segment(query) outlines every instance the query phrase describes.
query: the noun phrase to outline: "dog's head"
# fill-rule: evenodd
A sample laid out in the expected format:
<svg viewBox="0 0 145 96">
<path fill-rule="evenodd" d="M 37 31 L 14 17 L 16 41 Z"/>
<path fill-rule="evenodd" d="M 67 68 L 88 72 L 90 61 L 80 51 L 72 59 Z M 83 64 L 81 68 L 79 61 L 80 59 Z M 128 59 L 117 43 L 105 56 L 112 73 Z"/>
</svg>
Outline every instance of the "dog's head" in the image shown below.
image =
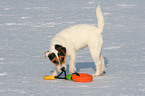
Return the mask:
<svg viewBox="0 0 145 96">
<path fill-rule="evenodd" d="M 60 45 L 56 44 L 55 47 L 55 52 L 45 52 L 45 57 L 48 57 L 50 61 L 54 64 L 59 72 L 61 72 L 61 68 L 65 67 L 66 70 L 65 60 L 66 54 L 66 48 Z"/>
</svg>

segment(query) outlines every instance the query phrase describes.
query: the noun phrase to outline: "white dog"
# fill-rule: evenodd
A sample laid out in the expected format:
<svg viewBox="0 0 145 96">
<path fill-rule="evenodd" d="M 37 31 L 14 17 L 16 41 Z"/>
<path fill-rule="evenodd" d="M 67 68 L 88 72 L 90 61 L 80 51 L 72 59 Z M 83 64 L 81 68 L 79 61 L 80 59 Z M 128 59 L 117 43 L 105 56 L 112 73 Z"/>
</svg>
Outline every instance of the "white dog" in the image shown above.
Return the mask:
<svg viewBox="0 0 145 96">
<path fill-rule="evenodd" d="M 65 67 L 66 70 L 66 66 L 65 61 L 66 56 L 68 56 L 70 57 L 69 66 L 69 71 L 70 73 L 74 73 L 76 70 L 75 64 L 76 58 L 77 57 L 76 54 L 77 51 L 87 46 L 88 46 L 89 49 L 92 57 L 96 66 L 96 70 L 97 70 L 95 74 L 92 75 L 94 76 L 98 76 L 103 75 L 104 72 L 105 74 L 105 69 L 104 60 L 102 56 L 101 57 L 101 53 L 103 42 L 103 38 L 102 33 L 104 26 L 104 18 L 101 11 L 100 7 L 99 5 L 96 9 L 96 14 L 98 21 L 98 27 L 91 25 L 85 24 L 81 24 L 73 26 L 69 28 L 63 30 L 54 36 L 54 37 L 51 41 L 50 49 L 48 53 L 47 51 L 45 55 L 47 57 L 49 57 L 50 61 L 56 66 L 54 71 L 53 75 L 57 75 L 58 72 L 61 72 L 61 68 Z"/>
</svg>

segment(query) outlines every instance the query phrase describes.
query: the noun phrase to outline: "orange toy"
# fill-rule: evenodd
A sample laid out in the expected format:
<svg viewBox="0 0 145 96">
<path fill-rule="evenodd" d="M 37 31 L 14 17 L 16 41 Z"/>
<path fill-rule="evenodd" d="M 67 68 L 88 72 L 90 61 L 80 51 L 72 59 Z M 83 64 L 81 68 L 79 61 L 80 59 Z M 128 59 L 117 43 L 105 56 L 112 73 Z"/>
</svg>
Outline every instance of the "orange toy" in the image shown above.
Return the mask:
<svg viewBox="0 0 145 96">
<path fill-rule="evenodd" d="M 79 73 L 77 74 L 73 74 L 72 76 L 72 80 L 78 82 L 91 82 L 93 78 L 93 76 L 89 74 L 83 73 Z"/>
</svg>

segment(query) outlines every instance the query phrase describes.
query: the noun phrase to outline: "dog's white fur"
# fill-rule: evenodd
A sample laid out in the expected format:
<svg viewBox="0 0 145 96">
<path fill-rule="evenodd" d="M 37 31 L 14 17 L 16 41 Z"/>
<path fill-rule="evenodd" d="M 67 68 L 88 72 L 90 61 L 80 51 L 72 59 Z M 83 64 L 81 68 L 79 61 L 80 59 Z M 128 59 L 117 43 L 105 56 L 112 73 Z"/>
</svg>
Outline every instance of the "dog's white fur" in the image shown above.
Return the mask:
<svg viewBox="0 0 145 96">
<path fill-rule="evenodd" d="M 104 61 L 103 57 L 101 55 L 101 51 L 103 43 L 103 38 L 102 33 L 104 26 L 104 18 L 101 11 L 100 7 L 99 5 L 96 9 L 96 14 L 98 21 L 98 27 L 91 25 L 85 24 L 81 24 L 73 26 L 69 28 L 63 30 L 57 34 L 55 36 L 51 41 L 50 50 L 49 48 L 49 53 L 50 53 L 54 52 L 57 56 L 56 52 L 57 53 L 56 49 L 53 47 L 57 44 L 61 45 L 66 48 L 66 55 L 70 57 L 69 66 L 69 71 L 70 73 L 74 73 L 76 70 L 75 64 L 76 58 L 76 52 L 81 49 L 87 46 L 88 46 L 89 49 L 92 57 L 94 61 L 96 66 L 96 70 L 97 70 L 94 76 L 98 76 L 102 74 L 101 73 L 105 72 L 105 68 Z M 54 71 L 53 75 L 57 75 L 57 72 L 60 71 L 61 68 L 64 67 L 66 68 L 66 65 L 64 64 L 57 66 L 56 67 Z"/>
</svg>

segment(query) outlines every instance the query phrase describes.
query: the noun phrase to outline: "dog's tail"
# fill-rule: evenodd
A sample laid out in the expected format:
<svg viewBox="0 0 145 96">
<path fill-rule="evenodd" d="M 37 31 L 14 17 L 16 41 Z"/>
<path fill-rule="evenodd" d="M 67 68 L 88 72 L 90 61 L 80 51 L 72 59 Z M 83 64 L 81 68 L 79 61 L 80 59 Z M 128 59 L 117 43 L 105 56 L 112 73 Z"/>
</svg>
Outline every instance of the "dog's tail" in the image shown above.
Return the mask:
<svg viewBox="0 0 145 96">
<path fill-rule="evenodd" d="M 96 9 L 96 14 L 98 22 L 98 29 L 100 33 L 102 33 L 104 28 L 104 18 L 99 4 L 98 7 Z"/>
</svg>

